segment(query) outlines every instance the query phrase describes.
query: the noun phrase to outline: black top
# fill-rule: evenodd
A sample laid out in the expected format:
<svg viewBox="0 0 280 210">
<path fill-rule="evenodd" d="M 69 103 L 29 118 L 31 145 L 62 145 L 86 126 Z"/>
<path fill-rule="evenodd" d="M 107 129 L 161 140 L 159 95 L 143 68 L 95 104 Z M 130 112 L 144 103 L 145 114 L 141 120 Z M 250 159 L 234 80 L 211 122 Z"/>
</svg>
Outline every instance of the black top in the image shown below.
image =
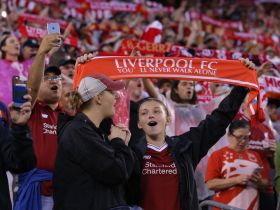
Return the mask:
<svg viewBox="0 0 280 210">
<path fill-rule="evenodd" d="M 8 180 L 7 181 L 6 171 L 10 171 L 13 173 L 22 173 L 30 170 L 36 166 L 36 159 L 33 150 L 33 144 L 28 126 L 27 125 L 23 126 L 16 125 L 12 125 L 11 131 L 1 126 L 0 127 L 0 210 L 11 210 L 11 203 L 9 195 Z"/>
<path fill-rule="evenodd" d="M 95 126 L 84 113 L 80 113 L 72 120 L 65 124 L 65 115 L 61 114 L 59 116 L 58 124 L 63 123 L 64 127 L 58 126 L 59 144 L 54 173 L 54 210 L 102 210 L 117 206 L 126 204 L 124 197 L 123 183 L 127 181 L 131 174 L 134 167 L 134 154 L 130 148 L 126 146 L 122 140 L 118 138 L 113 139 L 111 142 L 104 136 L 100 129 Z"/>
<path fill-rule="evenodd" d="M 129 127 L 131 134 L 131 139 L 138 139 L 142 137 L 144 137 L 144 132 L 143 130 L 138 128 L 138 111 L 139 103 L 137 102 L 130 101 L 130 112 Z"/>
</svg>

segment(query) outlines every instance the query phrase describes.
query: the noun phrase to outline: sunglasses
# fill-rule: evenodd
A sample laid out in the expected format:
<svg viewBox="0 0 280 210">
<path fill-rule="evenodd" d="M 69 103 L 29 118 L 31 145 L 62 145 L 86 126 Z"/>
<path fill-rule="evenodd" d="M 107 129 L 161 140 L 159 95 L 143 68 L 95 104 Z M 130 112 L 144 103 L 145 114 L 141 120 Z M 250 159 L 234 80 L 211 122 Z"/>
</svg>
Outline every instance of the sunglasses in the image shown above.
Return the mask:
<svg viewBox="0 0 280 210">
<path fill-rule="evenodd" d="M 237 139 L 239 141 L 245 140 L 246 141 L 250 140 L 250 135 L 242 136 L 244 135 L 238 136 L 237 136 L 233 134 L 230 134 Z"/>
<path fill-rule="evenodd" d="M 63 78 L 59 75 L 55 75 L 57 76 L 44 76 L 44 81 L 61 81 L 62 79 Z"/>
</svg>

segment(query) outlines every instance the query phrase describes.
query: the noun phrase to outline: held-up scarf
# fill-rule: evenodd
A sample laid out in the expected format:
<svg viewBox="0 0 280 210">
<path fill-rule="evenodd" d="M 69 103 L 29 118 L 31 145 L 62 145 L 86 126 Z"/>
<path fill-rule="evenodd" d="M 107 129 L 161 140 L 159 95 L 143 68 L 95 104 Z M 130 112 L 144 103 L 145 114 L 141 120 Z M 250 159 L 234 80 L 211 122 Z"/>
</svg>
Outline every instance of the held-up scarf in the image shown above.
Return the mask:
<svg viewBox="0 0 280 210">
<path fill-rule="evenodd" d="M 85 77 L 98 73 L 104 74 L 114 79 L 145 78 L 162 78 L 199 81 L 205 81 L 230 84 L 250 88 L 250 91 L 248 99 L 248 109 L 251 115 L 255 115 L 260 120 L 264 120 L 264 114 L 261 105 L 257 73 L 255 70 L 251 70 L 245 67 L 240 61 L 197 58 L 158 57 L 141 57 L 119 56 L 111 56 L 107 57 L 96 57 L 84 64 L 77 65 L 74 80 L 74 90 L 78 87 L 80 80 Z"/>
</svg>

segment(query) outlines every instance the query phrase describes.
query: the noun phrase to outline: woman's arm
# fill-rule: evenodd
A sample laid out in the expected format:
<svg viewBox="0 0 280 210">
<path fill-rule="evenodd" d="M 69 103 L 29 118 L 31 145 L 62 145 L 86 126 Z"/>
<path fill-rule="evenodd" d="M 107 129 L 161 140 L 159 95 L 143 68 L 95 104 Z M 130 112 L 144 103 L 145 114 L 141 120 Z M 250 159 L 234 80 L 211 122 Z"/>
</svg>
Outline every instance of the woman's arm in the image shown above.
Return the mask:
<svg viewBox="0 0 280 210">
<path fill-rule="evenodd" d="M 201 158 L 205 156 L 210 148 L 224 135 L 228 126 L 232 121 L 238 112 L 241 105 L 249 90 L 248 88 L 242 87 L 234 87 L 230 94 L 220 103 L 219 107 L 212 112 L 212 114 L 207 116 L 205 120 L 201 121 L 198 126 L 190 129 L 190 131 L 183 134 L 179 136 L 180 140 L 176 147 L 179 148 L 181 147 L 191 140 L 192 142 L 193 151 L 192 158 L 195 167 L 197 165 Z"/>
<path fill-rule="evenodd" d="M 217 178 L 207 181 L 206 184 L 209 189 L 214 191 L 218 191 L 227 189 L 236 185 L 246 185 L 250 178 L 250 176 L 248 175 L 239 175 L 239 176 L 228 178 L 227 179 Z"/>
<path fill-rule="evenodd" d="M 1 127 L 0 128 L 1 137 L 2 139 L 0 143 L 1 151 L 1 156 L 2 154 L 5 169 L 10 171 L 14 173 L 21 173 L 30 170 L 36 166 L 36 158 L 33 149 L 33 143 L 30 132 L 27 125 L 13 125 L 11 132 Z"/>
<path fill-rule="evenodd" d="M 105 184 L 119 184 L 123 183 L 129 179 L 134 168 L 135 158 L 133 151 L 126 145 L 123 140 L 119 138 L 115 138 L 110 141 L 110 146 L 104 142 L 101 138 L 97 133 L 93 133 L 88 127 L 81 127 L 83 128 L 71 129 L 70 134 L 65 134 L 66 136 L 61 135 L 60 144 L 61 150 L 59 150 L 63 155 L 79 164 L 81 168 L 82 168 L 94 177 L 101 182 Z M 57 161 L 60 157 L 58 153 Z"/>
</svg>

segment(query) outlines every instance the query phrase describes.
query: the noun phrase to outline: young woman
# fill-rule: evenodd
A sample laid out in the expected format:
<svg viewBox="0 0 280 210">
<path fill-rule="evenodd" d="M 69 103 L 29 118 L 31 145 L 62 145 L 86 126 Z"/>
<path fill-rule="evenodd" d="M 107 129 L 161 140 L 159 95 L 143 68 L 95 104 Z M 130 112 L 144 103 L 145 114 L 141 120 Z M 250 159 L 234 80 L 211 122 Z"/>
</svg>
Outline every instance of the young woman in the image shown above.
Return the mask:
<svg viewBox="0 0 280 210">
<path fill-rule="evenodd" d="M 81 99 L 80 113 L 77 114 L 74 119 L 62 127 L 58 129 L 59 139 L 59 145 L 54 174 L 54 210 L 72 210 L 83 209 L 92 210 L 119 209 L 123 210 L 128 209 L 125 202 L 123 184 L 127 181 L 131 174 L 134 167 L 134 156 L 132 150 L 127 146 L 130 139 L 130 133 L 127 128 L 120 125 L 111 127 L 111 133 L 107 138 L 99 127 L 104 118 L 112 117 L 114 113 L 115 91 L 122 89 L 125 85 L 119 81 L 114 81 L 102 74 L 95 74 L 90 77 L 86 77 L 82 79 L 78 88 L 78 98 Z"/>
<path fill-rule="evenodd" d="M 207 152 L 225 133 L 226 128 L 231 122 L 236 114 L 248 91 L 248 88 L 239 87 L 235 87 L 231 92 L 221 103 L 217 109 L 197 126 L 190 129 L 190 131 L 178 136 L 170 137 L 166 135 L 166 127 L 170 122 L 170 115 L 165 105 L 160 100 L 151 98 L 144 100 L 140 103 L 138 115 L 138 125 L 145 133 L 145 138 L 139 139 L 131 139 L 130 145 L 137 155 L 137 167 L 133 176 L 128 190 L 129 202 L 140 205 L 145 210 L 163 209 L 168 210 L 195 210 L 199 208 L 193 171 L 200 160 Z"/>
<path fill-rule="evenodd" d="M 8 105 L 11 101 L 12 103 L 12 77 L 15 76 L 19 76 L 25 79 L 27 79 L 28 71 L 32 63 L 32 59 L 27 60 L 23 62 L 19 62 L 20 48 L 20 44 L 18 40 L 14 35 L 9 33 L 6 33 L 0 37 L 0 50 L 1 54 L 0 63 L 0 100 L 6 105 Z M 1 90 L 6 90 L 4 91 Z"/>
<path fill-rule="evenodd" d="M 251 134 L 249 122 L 244 120 L 236 120 L 230 124 L 228 134 L 229 146 L 220 149 L 213 153 L 208 160 L 207 168 L 205 178 L 206 183 L 210 190 L 214 190 L 216 194 L 214 195 L 213 200 L 235 207 L 250 210 L 259 209 L 259 194 L 258 189 L 264 190 L 268 185 L 268 171 L 263 170 L 264 166 L 261 156 L 257 152 L 247 149 Z"/>
</svg>

